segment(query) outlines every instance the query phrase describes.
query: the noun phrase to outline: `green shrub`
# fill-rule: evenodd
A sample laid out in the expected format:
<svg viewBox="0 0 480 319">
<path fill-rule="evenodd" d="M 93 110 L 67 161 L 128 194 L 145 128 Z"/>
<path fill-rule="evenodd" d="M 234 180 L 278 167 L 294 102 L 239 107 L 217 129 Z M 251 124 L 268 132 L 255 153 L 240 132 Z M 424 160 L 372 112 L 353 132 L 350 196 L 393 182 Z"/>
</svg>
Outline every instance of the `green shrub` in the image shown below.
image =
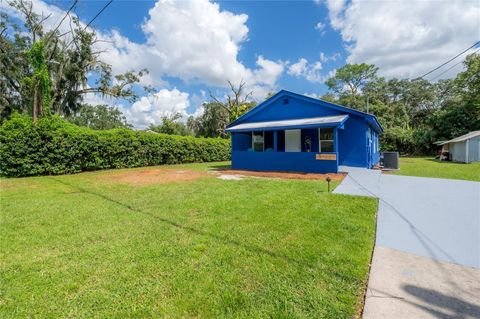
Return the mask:
<svg viewBox="0 0 480 319">
<path fill-rule="evenodd" d="M 404 155 L 431 155 L 435 154 L 436 147 L 433 143 L 437 140 L 431 130 L 422 127 L 414 129 L 410 128 L 390 127 L 391 128 L 386 128 L 381 136 L 381 141 L 380 143 L 382 151 L 397 151 Z"/>
<path fill-rule="evenodd" d="M 382 151 L 398 151 L 403 154 L 409 154 L 413 152 L 414 148 L 414 129 L 407 129 L 399 127 L 392 127 L 390 128 L 386 128 L 381 136 L 381 144 Z"/>
<path fill-rule="evenodd" d="M 36 124 L 28 117 L 20 115 L 14 115 L 9 121 L 5 121 L 0 128 L 0 175 L 11 177 L 16 177 L 38 175 L 50 175 L 74 173 L 89 170 L 136 167 L 153 165 L 198 162 L 222 161 L 230 159 L 230 141 L 222 139 L 176 136 L 124 129 L 117 129 L 98 131 L 68 123 L 59 117 L 42 118 Z"/>
</svg>

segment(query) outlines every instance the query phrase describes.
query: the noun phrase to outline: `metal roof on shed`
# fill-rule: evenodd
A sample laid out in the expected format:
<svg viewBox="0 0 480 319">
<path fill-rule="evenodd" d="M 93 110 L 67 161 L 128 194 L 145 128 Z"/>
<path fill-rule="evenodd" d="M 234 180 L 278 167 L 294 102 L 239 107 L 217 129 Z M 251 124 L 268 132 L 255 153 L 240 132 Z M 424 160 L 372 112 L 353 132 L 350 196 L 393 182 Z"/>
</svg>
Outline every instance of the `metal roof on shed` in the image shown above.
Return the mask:
<svg viewBox="0 0 480 319">
<path fill-rule="evenodd" d="M 266 129 L 287 129 L 302 128 L 320 126 L 325 126 L 330 124 L 335 125 L 342 124 L 350 115 L 337 115 L 339 116 L 334 116 L 318 117 L 276 121 L 256 122 L 243 123 L 227 128 L 226 131 L 229 132 L 250 131 Z"/>
<path fill-rule="evenodd" d="M 447 141 L 442 141 L 441 143 L 435 144 L 439 145 L 443 145 L 451 143 L 460 142 L 462 142 L 475 137 L 480 136 L 480 130 L 476 131 L 473 131 L 461 136 Z"/>
</svg>

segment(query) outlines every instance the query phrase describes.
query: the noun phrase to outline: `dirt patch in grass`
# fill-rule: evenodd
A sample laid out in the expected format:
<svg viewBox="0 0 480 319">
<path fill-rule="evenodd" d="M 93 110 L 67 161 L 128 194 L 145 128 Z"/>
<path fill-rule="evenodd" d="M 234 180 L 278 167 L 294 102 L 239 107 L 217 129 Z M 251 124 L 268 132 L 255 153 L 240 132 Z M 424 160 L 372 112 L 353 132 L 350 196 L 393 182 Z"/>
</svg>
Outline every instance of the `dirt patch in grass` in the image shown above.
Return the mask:
<svg viewBox="0 0 480 319">
<path fill-rule="evenodd" d="M 341 181 L 346 175 L 346 173 L 336 173 L 338 174 L 330 173 L 326 174 L 306 173 L 279 172 L 266 172 L 256 171 L 234 170 L 218 170 L 223 175 L 237 175 L 235 176 L 241 175 L 259 177 L 275 178 L 288 179 L 316 180 L 324 180 L 328 177 L 330 177 L 332 181 Z"/>
<path fill-rule="evenodd" d="M 155 184 L 159 184 L 183 181 L 191 181 L 203 177 L 208 176 L 207 172 L 202 172 L 189 170 L 159 169 L 145 169 L 143 170 L 134 170 L 122 172 L 117 172 L 101 176 L 99 179 L 110 182 L 114 182 L 138 186 Z"/>
<path fill-rule="evenodd" d="M 1 179 L 0 182 L 0 191 L 6 190 L 22 188 L 30 189 L 34 189 L 39 187 L 37 183 L 33 182 L 31 179 L 27 178 L 21 179 L 16 178 L 14 179 Z"/>
</svg>

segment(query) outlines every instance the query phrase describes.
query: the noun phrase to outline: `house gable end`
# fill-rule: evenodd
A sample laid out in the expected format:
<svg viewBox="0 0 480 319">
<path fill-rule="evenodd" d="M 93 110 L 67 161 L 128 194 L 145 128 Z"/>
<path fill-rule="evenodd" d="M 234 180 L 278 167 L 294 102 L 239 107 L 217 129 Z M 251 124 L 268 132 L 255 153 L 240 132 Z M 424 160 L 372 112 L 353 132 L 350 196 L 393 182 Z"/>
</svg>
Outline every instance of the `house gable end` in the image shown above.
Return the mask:
<svg viewBox="0 0 480 319">
<path fill-rule="evenodd" d="M 336 116 L 346 114 L 343 112 L 319 105 L 320 104 L 309 101 L 305 101 L 292 96 L 284 95 L 271 103 L 266 107 L 258 111 L 247 119 L 246 122 L 256 122 L 269 121 L 286 120 L 317 117 L 330 116 Z"/>
<path fill-rule="evenodd" d="M 381 132 L 381 128 L 374 116 L 338 105 L 291 92 L 282 90 L 242 116 L 227 126 L 229 127 L 243 123 L 282 120 L 306 118 L 312 117 L 333 116 L 347 114 L 361 117 L 373 124 L 377 124 Z"/>
</svg>

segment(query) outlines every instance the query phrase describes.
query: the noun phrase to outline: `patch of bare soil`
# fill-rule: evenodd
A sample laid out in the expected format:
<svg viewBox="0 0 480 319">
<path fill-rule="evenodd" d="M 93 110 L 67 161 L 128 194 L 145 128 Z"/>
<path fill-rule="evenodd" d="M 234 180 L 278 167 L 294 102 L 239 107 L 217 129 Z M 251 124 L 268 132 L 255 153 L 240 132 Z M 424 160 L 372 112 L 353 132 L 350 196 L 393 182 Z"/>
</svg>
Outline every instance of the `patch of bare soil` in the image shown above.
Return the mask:
<svg viewBox="0 0 480 319">
<path fill-rule="evenodd" d="M 0 180 L 0 191 L 4 190 L 15 189 L 23 188 L 27 189 L 31 189 L 38 188 L 38 184 L 37 184 L 29 179 L 17 179 L 19 178 L 11 179 L 3 178 L 1 179 Z"/>
<path fill-rule="evenodd" d="M 346 173 L 336 173 L 338 174 L 330 173 L 326 174 L 306 173 L 279 172 L 269 172 L 237 170 L 232 170 L 219 170 L 220 173 L 224 175 L 239 175 L 259 177 L 275 178 L 286 179 L 292 179 L 315 180 L 324 180 L 328 177 L 330 177 L 332 181 L 341 181 L 346 175 Z"/>
<path fill-rule="evenodd" d="M 122 183 L 137 186 L 168 183 L 183 181 L 192 181 L 204 176 L 208 176 L 207 172 L 203 172 L 188 170 L 158 169 L 144 169 L 142 170 L 134 170 L 123 172 L 117 172 L 104 175 L 98 178 L 101 180 L 112 182 Z"/>
</svg>

